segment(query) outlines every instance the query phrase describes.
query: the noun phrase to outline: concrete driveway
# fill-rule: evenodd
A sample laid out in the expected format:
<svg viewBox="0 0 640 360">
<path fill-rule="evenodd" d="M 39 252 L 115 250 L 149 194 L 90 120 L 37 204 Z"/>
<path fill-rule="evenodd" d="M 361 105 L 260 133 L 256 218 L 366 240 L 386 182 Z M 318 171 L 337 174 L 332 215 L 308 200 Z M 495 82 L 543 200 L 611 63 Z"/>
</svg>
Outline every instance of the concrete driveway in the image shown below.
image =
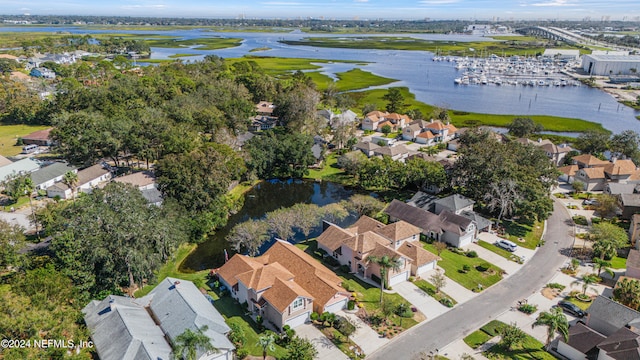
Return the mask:
<svg viewBox="0 0 640 360">
<path fill-rule="evenodd" d="M 426 316 L 426 322 L 452 309 L 446 307 L 427 294 L 411 282 L 405 281 L 393 286 L 393 289 L 400 295 L 408 301 Z"/>
<path fill-rule="evenodd" d="M 296 334 L 301 337 L 311 341 L 318 352 L 316 359 L 323 360 L 348 360 L 348 357 L 341 351 L 319 330 L 313 324 L 304 324 L 295 328 Z"/>
<path fill-rule="evenodd" d="M 530 295 L 546 284 L 557 272 L 559 267 L 567 261 L 566 255 L 573 244 L 572 227 L 568 225 L 570 217 L 566 209 L 561 203 L 554 201 L 554 212 L 548 220 L 545 236 L 545 245 L 538 249 L 535 256 L 522 266 L 521 270 L 487 289 L 470 301 L 455 307 L 450 311 L 427 323 L 422 323 L 402 333 L 391 343 L 370 355 L 367 359 L 410 359 L 420 352 L 443 348 L 448 344 L 469 334 L 512 307 L 517 301 Z"/>
<path fill-rule="evenodd" d="M 354 314 L 349 313 L 342 311 L 336 313 L 341 316 L 348 317 L 356 326 L 356 332 L 351 336 L 351 340 L 357 344 L 361 349 L 367 355 L 377 350 L 387 344 L 390 340 L 385 337 L 382 337 L 375 331 Z"/>
</svg>

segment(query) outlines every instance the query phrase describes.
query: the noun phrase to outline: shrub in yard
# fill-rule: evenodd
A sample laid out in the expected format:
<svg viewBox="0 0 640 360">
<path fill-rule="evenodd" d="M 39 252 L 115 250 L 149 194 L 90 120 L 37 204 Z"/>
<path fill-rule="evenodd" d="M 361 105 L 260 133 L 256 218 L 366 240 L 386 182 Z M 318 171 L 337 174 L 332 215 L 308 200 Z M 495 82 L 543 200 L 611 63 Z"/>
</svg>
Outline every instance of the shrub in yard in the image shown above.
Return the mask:
<svg viewBox="0 0 640 360">
<path fill-rule="evenodd" d="M 563 290 L 565 287 L 564 285 L 557 283 L 550 283 L 546 285 L 547 288 Z"/>
<path fill-rule="evenodd" d="M 591 220 L 592 224 L 598 224 L 603 220 L 599 217 L 592 217 Z"/>
<path fill-rule="evenodd" d="M 532 304 L 523 304 L 517 309 L 520 311 L 526 314 L 531 314 L 537 311 L 537 306 Z"/>
<path fill-rule="evenodd" d="M 573 216 L 573 220 L 577 225 L 581 225 L 586 226 L 588 223 L 586 217 L 581 215 L 575 215 L 577 216 Z"/>
<path fill-rule="evenodd" d="M 239 348 L 238 350 L 237 348 L 236 354 L 238 359 L 244 359 L 249 356 L 249 350 L 245 348 Z"/>
<path fill-rule="evenodd" d="M 347 304 L 347 309 L 350 310 L 354 310 L 355 306 L 355 301 L 353 300 L 349 300 Z"/>
<path fill-rule="evenodd" d="M 468 251 L 466 254 L 467 257 L 472 258 L 477 258 L 478 256 L 477 252 L 472 250 L 473 251 Z"/>
<path fill-rule="evenodd" d="M 479 271 L 482 272 L 483 272 L 487 271 L 491 266 L 491 264 L 485 262 L 480 264 L 475 268 Z"/>
<path fill-rule="evenodd" d="M 350 270 L 349 266 L 345 265 L 341 265 L 340 267 L 340 271 L 347 274 L 351 271 Z"/>
<path fill-rule="evenodd" d="M 316 312 L 312 312 L 310 316 L 310 319 L 313 321 L 317 321 L 319 318 L 319 314 Z"/>
<path fill-rule="evenodd" d="M 445 306 L 450 308 L 454 306 L 453 301 L 450 299 L 446 297 L 445 297 L 440 300 L 440 303 Z"/>
<path fill-rule="evenodd" d="M 413 312 L 412 314 L 411 308 L 409 304 L 404 302 L 400 302 L 397 306 L 394 312 L 400 317 L 409 318 L 413 317 Z"/>
<path fill-rule="evenodd" d="M 464 264 L 462 268 L 462 272 L 465 273 L 471 270 L 471 267 L 469 265 L 465 264 Z"/>
</svg>

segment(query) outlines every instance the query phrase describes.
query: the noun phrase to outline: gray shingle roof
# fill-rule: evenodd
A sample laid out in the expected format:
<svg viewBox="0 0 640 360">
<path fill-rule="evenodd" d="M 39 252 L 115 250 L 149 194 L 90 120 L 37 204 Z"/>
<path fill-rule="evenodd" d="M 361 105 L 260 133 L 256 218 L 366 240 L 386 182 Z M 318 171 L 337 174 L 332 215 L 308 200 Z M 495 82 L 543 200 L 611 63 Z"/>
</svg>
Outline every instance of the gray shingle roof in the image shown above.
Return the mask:
<svg viewBox="0 0 640 360">
<path fill-rule="evenodd" d="M 43 184 L 58 177 L 63 176 L 67 172 L 76 170 L 77 168 L 68 164 L 64 162 L 56 162 L 52 164 L 41 168 L 37 170 L 30 175 L 33 182 L 36 186 Z"/>
<path fill-rule="evenodd" d="M 154 187 L 155 188 L 141 190 L 143 196 L 147 201 L 147 203 L 152 204 L 158 204 L 162 202 L 163 200 L 162 193 L 158 189 Z"/>
<path fill-rule="evenodd" d="M 7 180 L 11 176 L 15 174 L 30 173 L 35 171 L 40 168 L 40 164 L 34 160 L 30 158 L 26 158 L 1 167 L 0 168 L 0 182 Z"/>
<path fill-rule="evenodd" d="M 150 307 L 164 332 L 172 341 L 187 329 L 194 331 L 205 326 L 209 328 L 204 332 L 212 341 L 212 345 L 219 350 L 231 350 L 235 348 L 231 342 L 225 336 L 230 330 L 224 319 L 207 299 L 192 282 L 173 278 L 166 278 L 153 290 L 149 293 L 150 301 Z"/>
<path fill-rule="evenodd" d="M 447 231 L 459 235 L 464 234 L 467 227 L 471 224 L 471 220 L 446 210 L 439 215 L 430 212 L 404 203 L 395 199 L 383 211 L 392 217 L 402 220 L 420 228 L 424 231 L 432 231 L 436 233 L 441 233 Z"/>
<path fill-rule="evenodd" d="M 135 302 L 135 299 L 111 295 L 101 301 L 94 300 L 83 309 L 86 324 L 90 331 L 97 352 L 101 360 L 145 360 L 170 359 L 171 348 L 165 339 L 162 330 L 153 321 L 143 306 Z"/>
<path fill-rule="evenodd" d="M 621 201 L 623 205 L 624 206 L 639 207 L 640 205 L 640 194 L 628 194 L 622 193 L 624 194 L 620 194 Z"/>
<path fill-rule="evenodd" d="M 569 332 L 569 340 L 567 344 L 584 354 L 586 354 L 596 347 L 596 346 L 607 337 L 590 328 L 586 326 L 581 323 L 577 323 L 576 325 L 570 327 Z"/>
<path fill-rule="evenodd" d="M 476 202 L 462 195 L 458 194 L 454 194 L 444 198 L 436 200 L 435 203 L 441 205 L 441 206 L 451 210 L 451 211 L 456 212 L 468 206 L 475 204 Z"/>
<path fill-rule="evenodd" d="M 610 358 L 618 360 L 636 360 L 640 359 L 640 335 L 625 327 L 621 327 L 620 329 L 598 344 L 597 347 L 606 353 Z"/>
<path fill-rule="evenodd" d="M 421 191 L 417 191 L 414 195 L 407 203 L 410 205 L 429 211 L 432 211 L 434 206 L 434 202 L 439 199 L 435 196 Z"/>
<path fill-rule="evenodd" d="M 593 302 L 587 310 L 587 313 L 592 317 L 597 317 L 603 321 L 607 321 L 613 328 L 620 328 L 625 326 L 634 320 L 640 318 L 640 312 L 634 310 L 628 307 L 618 303 L 606 297 L 600 295 L 595 298 Z"/>
</svg>

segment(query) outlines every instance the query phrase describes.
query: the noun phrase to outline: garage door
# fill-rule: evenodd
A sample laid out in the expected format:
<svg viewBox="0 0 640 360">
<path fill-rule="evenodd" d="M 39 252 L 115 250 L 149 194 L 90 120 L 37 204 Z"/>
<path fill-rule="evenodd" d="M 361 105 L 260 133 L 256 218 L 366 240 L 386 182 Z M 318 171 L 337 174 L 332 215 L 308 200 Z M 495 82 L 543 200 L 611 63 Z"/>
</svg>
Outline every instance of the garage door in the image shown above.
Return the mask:
<svg viewBox="0 0 640 360">
<path fill-rule="evenodd" d="M 285 322 L 285 325 L 289 325 L 291 328 L 295 328 L 297 326 L 304 324 L 309 319 L 310 313 L 311 312 L 305 312 L 305 313 L 289 319 Z"/>
<path fill-rule="evenodd" d="M 417 273 L 419 275 L 421 275 L 426 272 L 434 269 L 435 267 L 435 261 L 423 265 L 418 268 Z"/>
<path fill-rule="evenodd" d="M 389 286 L 393 286 L 408 279 L 409 273 L 408 271 L 401 273 L 389 278 Z"/>
<path fill-rule="evenodd" d="M 336 303 L 326 306 L 325 307 L 324 311 L 332 313 L 335 313 L 341 310 L 346 307 L 347 300 L 346 298 Z"/>
</svg>

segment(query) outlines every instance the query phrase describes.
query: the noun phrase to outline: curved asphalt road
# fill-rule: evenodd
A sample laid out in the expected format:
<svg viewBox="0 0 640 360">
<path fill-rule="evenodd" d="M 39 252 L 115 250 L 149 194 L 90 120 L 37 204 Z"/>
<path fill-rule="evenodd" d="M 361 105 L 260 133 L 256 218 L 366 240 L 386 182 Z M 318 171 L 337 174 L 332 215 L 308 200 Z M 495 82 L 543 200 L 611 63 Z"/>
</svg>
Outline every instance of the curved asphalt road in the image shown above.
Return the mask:
<svg viewBox="0 0 640 360">
<path fill-rule="evenodd" d="M 383 347 L 368 356 L 367 359 L 411 359 L 421 352 L 429 353 L 467 335 L 485 324 L 516 304 L 520 300 L 539 290 L 556 272 L 567 259 L 565 255 L 572 246 L 574 238 L 570 235 L 573 230 L 569 213 L 559 201 L 554 201 L 554 210 L 547 222 L 547 227 L 545 237 L 545 243 L 536 253 L 519 271 L 486 290 L 482 294 L 426 323 L 418 325 L 403 333 Z"/>
</svg>

